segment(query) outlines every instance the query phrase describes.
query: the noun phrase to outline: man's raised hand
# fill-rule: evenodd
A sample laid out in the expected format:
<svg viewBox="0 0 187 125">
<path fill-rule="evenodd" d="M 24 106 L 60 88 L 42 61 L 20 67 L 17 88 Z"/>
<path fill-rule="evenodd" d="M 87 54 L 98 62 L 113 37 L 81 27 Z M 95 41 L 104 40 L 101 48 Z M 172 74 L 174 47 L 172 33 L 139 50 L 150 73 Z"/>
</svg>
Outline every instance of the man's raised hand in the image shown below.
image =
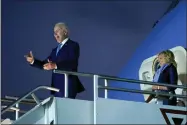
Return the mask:
<svg viewBox="0 0 187 125">
<path fill-rule="evenodd" d="M 29 62 L 30 64 L 34 61 L 34 57 L 31 50 L 29 53 L 29 54 L 23 56 L 26 58 L 27 62 Z"/>
</svg>

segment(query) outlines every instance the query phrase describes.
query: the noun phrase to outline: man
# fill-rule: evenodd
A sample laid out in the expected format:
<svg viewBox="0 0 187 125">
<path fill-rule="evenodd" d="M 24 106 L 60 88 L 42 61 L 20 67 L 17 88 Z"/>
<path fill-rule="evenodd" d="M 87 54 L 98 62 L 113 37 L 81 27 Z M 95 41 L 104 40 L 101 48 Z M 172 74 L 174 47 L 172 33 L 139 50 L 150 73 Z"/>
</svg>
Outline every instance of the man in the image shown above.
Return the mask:
<svg viewBox="0 0 187 125">
<path fill-rule="evenodd" d="M 57 23 L 54 27 L 54 36 L 56 40 L 59 44 L 56 48 L 53 49 L 51 53 L 46 60 L 42 61 L 39 60 L 35 58 L 34 57 L 31 51 L 30 52 L 29 54 L 25 56 L 27 61 L 29 62 L 31 66 L 46 70 L 52 70 L 56 69 L 60 70 L 71 71 L 77 72 L 78 63 L 79 55 L 79 44 L 69 39 L 68 34 L 68 29 L 65 23 Z M 74 99 L 76 97 L 77 93 L 83 92 L 85 90 L 78 77 L 77 76 L 69 75 L 68 78 L 68 98 L 72 98 Z M 63 74 L 60 74 L 52 73 L 52 82 L 51 86 L 56 88 L 60 89 L 60 92 L 52 92 L 50 93 L 57 97 L 64 97 L 65 92 L 65 79 Z"/>
</svg>

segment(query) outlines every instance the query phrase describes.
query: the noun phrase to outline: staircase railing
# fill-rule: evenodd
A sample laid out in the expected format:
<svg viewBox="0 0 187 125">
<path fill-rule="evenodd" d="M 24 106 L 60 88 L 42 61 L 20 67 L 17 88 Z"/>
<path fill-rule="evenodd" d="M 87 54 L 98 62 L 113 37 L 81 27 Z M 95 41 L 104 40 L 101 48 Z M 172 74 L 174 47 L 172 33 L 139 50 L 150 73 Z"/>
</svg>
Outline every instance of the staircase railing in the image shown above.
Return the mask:
<svg viewBox="0 0 187 125">
<path fill-rule="evenodd" d="M 170 94 L 166 93 L 156 92 L 141 90 L 129 89 L 125 88 L 121 88 L 109 87 L 108 84 L 108 80 L 111 80 L 124 82 L 128 82 L 140 84 L 155 85 L 178 88 L 187 89 L 187 86 L 177 85 L 166 84 L 160 83 L 151 82 L 147 81 L 139 80 L 129 79 L 121 78 L 113 76 L 109 76 L 96 74 L 88 73 L 74 72 L 68 71 L 54 70 L 54 73 L 60 74 L 64 74 L 65 78 L 65 98 L 69 97 L 68 96 L 68 75 L 85 76 L 92 77 L 93 79 L 93 89 L 94 95 L 93 104 L 94 116 L 93 114 L 94 124 L 96 124 L 96 107 L 96 103 L 98 96 L 98 89 L 104 89 L 105 91 L 105 96 L 103 97 L 107 98 L 108 93 L 107 90 L 121 91 L 126 92 L 139 93 L 146 94 L 150 94 L 158 96 L 167 96 L 171 98 L 175 97 L 180 98 L 186 98 L 186 95 L 181 95 L 169 93 Z M 99 83 L 99 79 L 103 79 L 105 81 L 105 85 L 104 86 L 98 85 Z"/>
<path fill-rule="evenodd" d="M 55 70 L 52 72 L 59 74 L 64 74 L 65 78 L 65 98 L 69 97 L 68 96 L 68 75 L 84 76 L 91 77 L 93 78 L 94 100 L 93 99 L 94 107 L 94 124 L 96 124 L 96 103 L 98 96 L 98 89 L 104 89 L 105 91 L 105 97 L 106 99 L 108 94 L 107 90 L 121 91 L 126 92 L 138 93 L 147 94 L 152 94 L 158 96 L 167 96 L 171 98 L 173 97 L 182 98 L 186 98 L 186 95 L 181 95 L 169 93 L 170 94 L 164 93 L 156 92 L 141 90 L 129 89 L 125 88 L 121 88 L 109 87 L 108 84 L 108 80 L 119 81 L 123 82 L 127 82 L 139 84 L 156 85 L 170 87 L 178 88 L 187 89 L 187 86 L 179 85 L 174 85 L 159 83 L 152 82 L 140 80 L 130 79 L 121 78 L 113 76 L 109 76 L 96 74 L 88 73 L 75 72 L 67 71 Z M 37 104 L 41 104 L 40 103 L 39 99 L 35 96 L 34 92 L 35 92 L 40 89 L 47 89 L 53 91 L 58 91 L 60 90 L 55 88 L 44 86 L 40 86 L 26 94 L 10 105 L 1 111 L 1 115 L 14 106 L 27 97 L 31 95 Z M 105 85 L 103 86 L 99 85 L 99 79 L 103 79 L 105 83 Z"/>
<path fill-rule="evenodd" d="M 1 98 L 1 102 L 10 103 L 14 102 L 19 99 L 19 97 L 7 96 L 3 97 L 5 98 Z M 36 104 L 35 100 L 33 99 L 25 99 L 21 101 L 18 103 L 23 104 L 28 104 L 32 105 Z M 41 103 L 43 100 L 40 100 Z"/>
<path fill-rule="evenodd" d="M 13 107 L 8 110 L 7 111 L 7 112 L 14 113 L 15 113 L 15 120 L 18 119 L 19 115 L 20 114 L 24 114 L 28 112 L 29 111 L 24 110 L 20 110 L 19 107 L 19 104 L 20 104 L 29 105 L 35 106 L 36 104 L 35 100 L 33 99 L 25 99 L 19 102 L 20 103 L 18 104 L 17 104 L 16 108 Z M 7 105 L 14 102 L 20 98 L 18 97 L 6 96 L 3 98 L 1 98 L 1 105 L 2 103 L 1 109 L 7 107 Z M 41 103 L 43 100 L 40 100 Z M 3 104 L 4 103 L 6 104 Z"/>
<path fill-rule="evenodd" d="M 16 107 L 16 108 L 14 106 L 19 104 L 19 103 L 25 99 L 30 96 L 32 96 L 32 97 L 37 104 L 40 104 L 40 100 L 38 98 L 34 93 L 39 90 L 43 89 L 53 91 L 59 92 L 59 89 L 52 87 L 44 86 L 40 86 L 36 88 L 29 92 L 25 94 L 21 97 L 19 98 L 14 102 L 8 106 L 2 109 L 1 111 L 1 115 L 4 114 L 4 113 L 12 108 L 16 109 L 16 119 L 19 117 L 18 114 L 18 113 L 20 110 L 20 109 Z"/>
<path fill-rule="evenodd" d="M 131 79 L 121 78 L 113 76 L 102 75 L 89 73 L 73 72 L 69 71 L 55 70 L 54 69 L 54 73 L 60 74 L 64 74 L 65 76 L 65 97 L 68 97 L 68 75 L 84 76 L 93 77 L 93 78 L 96 77 L 96 79 L 94 81 L 94 85 L 96 81 L 97 83 L 98 81 L 98 79 L 104 79 L 105 84 L 104 86 L 98 85 L 96 86 L 100 89 L 105 89 L 105 94 L 105 98 L 107 98 L 107 92 L 106 90 L 111 90 L 120 91 L 136 93 L 149 94 L 151 94 L 159 96 L 165 96 L 181 98 L 186 98 L 186 96 L 177 94 L 168 94 L 159 92 L 155 92 L 143 90 L 128 89 L 124 88 L 120 88 L 110 87 L 108 86 L 108 82 L 109 80 L 116 81 L 127 82 L 139 84 L 155 85 L 160 86 L 172 87 L 176 88 L 187 89 L 187 86 L 179 85 L 175 85 L 163 83 L 159 83 L 147 81 Z"/>
</svg>

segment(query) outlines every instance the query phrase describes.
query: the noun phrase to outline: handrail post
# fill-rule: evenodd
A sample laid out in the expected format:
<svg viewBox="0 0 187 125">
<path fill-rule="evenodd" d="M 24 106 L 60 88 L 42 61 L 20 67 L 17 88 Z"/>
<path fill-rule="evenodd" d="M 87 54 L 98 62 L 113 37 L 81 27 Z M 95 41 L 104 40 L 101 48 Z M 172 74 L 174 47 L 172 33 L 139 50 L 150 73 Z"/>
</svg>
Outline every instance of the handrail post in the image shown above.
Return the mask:
<svg viewBox="0 0 187 125">
<path fill-rule="evenodd" d="M 98 91 L 98 86 L 99 76 L 98 75 L 94 75 L 93 83 L 94 81 L 93 87 L 94 91 L 93 89 L 94 93 L 94 114 L 93 118 L 94 120 L 94 124 L 98 123 L 97 122 L 96 120 L 97 116 L 97 109 L 96 104 L 97 106 Z"/>
<path fill-rule="evenodd" d="M 108 90 L 106 88 L 104 91 L 104 98 L 107 99 L 108 97 Z M 104 79 L 105 87 L 109 86 L 108 85 L 108 80 L 106 79 Z"/>
<path fill-rule="evenodd" d="M 19 111 L 17 109 L 15 112 L 15 119 L 16 121 L 19 117 Z M 19 108 L 19 103 L 17 103 L 16 106 L 16 108 Z"/>
<path fill-rule="evenodd" d="M 36 95 L 33 93 L 31 95 L 38 105 L 39 103 L 40 105 L 40 102 Z"/>
<path fill-rule="evenodd" d="M 64 97 L 67 98 L 68 98 L 68 74 L 64 73 L 65 81 L 65 90 Z"/>
</svg>

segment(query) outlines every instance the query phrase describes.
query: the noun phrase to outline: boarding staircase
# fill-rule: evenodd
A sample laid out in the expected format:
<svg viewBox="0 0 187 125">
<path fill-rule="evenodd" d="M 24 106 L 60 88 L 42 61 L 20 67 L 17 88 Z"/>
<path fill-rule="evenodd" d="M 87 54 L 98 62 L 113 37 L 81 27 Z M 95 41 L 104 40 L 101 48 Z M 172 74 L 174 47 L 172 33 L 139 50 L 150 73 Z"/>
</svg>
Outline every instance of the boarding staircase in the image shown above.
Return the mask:
<svg viewBox="0 0 187 125">
<path fill-rule="evenodd" d="M 138 102 L 122 100 L 112 99 L 108 98 L 108 90 L 128 92 L 146 94 L 153 94 L 157 96 L 165 96 L 181 98 L 186 98 L 186 95 L 159 93 L 143 90 L 137 90 L 131 89 L 110 87 L 108 81 L 112 80 L 124 82 L 128 82 L 136 84 L 157 85 L 187 89 L 187 86 L 177 85 L 172 85 L 160 83 L 155 83 L 146 81 L 129 79 L 120 78 L 111 76 L 100 75 L 85 73 L 72 72 L 66 71 L 54 70 L 54 73 L 63 74 L 65 75 L 65 98 L 49 97 L 43 100 L 38 99 L 38 98 L 35 94 L 36 92 L 41 90 L 41 89 L 58 92 L 60 90 L 52 87 L 44 86 L 40 86 L 27 93 L 23 96 L 19 98 L 11 97 L 5 97 L 4 101 L 10 100 L 13 102 L 7 106 L 2 107 L 1 116 L 10 111 L 14 111 L 16 114 L 15 120 L 5 119 L 0 124 L 60 124 L 169 124 L 167 125 L 176 124 L 187 124 L 187 111 L 186 107 L 176 106 L 172 106 L 153 104 L 142 102 Z M 68 75 L 72 75 L 92 77 L 93 79 L 93 93 L 94 97 L 93 101 L 82 100 L 76 99 L 71 99 L 67 98 L 68 96 Z M 22 111 L 19 107 L 20 103 L 25 103 L 33 105 L 32 109 L 28 111 Z M 104 98 L 98 96 L 98 89 L 104 89 L 105 94 Z M 105 83 L 104 86 L 100 85 L 99 82 L 100 79 L 103 79 Z M 31 96 L 34 99 L 27 99 Z"/>
</svg>

